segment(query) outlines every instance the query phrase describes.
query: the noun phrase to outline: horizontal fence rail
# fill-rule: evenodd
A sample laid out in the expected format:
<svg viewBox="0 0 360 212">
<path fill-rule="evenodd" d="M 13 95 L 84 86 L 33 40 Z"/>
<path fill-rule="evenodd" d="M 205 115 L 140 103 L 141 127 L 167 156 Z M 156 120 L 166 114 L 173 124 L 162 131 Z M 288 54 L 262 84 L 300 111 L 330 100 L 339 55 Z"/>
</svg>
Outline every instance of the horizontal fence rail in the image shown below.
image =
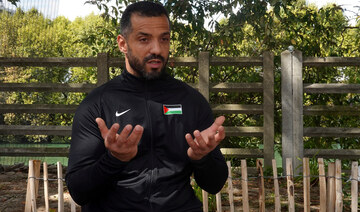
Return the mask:
<svg viewBox="0 0 360 212">
<path fill-rule="evenodd" d="M 348 57 L 304 57 L 303 64 L 304 66 L 315 67 L 325 67 L 344 66 L 360 66 L 360 58 Z"/>
<path fill-rule="evenodd" d="M 91 91 L 92 89 L 96 88 L 96 84 L 78 83 L 59 84 L 49 83 L 4 83 L 0 84 L 0 91 L 5 92 L 18 92 L 22 91 L 27 92 L 83 92 L 87 93 Z"/>
</svg>

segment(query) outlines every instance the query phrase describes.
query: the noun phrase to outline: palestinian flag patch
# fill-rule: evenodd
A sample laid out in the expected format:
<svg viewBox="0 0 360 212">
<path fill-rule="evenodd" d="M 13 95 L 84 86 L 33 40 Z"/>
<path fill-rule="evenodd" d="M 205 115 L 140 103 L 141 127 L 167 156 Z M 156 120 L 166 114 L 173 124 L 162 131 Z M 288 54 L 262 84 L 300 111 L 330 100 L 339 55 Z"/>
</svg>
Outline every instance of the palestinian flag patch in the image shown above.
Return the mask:
<svg viewBox="0 0 360 212">
<path fill-rule="evenodd" d="M 163 105 L 163 109 L 164 115 L 181 115 L 182 113 L 182 105 L 180 104 L 177 104 L 173 105 Z"/>
</svg>

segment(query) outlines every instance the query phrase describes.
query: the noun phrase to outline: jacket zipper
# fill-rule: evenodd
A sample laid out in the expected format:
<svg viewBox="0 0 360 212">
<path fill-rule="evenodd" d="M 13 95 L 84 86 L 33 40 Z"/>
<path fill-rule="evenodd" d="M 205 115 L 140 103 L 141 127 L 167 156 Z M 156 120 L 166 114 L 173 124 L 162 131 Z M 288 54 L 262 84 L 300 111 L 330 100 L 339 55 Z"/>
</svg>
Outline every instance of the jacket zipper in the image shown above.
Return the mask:
<svg viewBox="0 0 360 212">
<path fill-rule="evenodd" d="M 148 85 L 148 81 L 146 81 L 145 84 L 145 105 L 146 117 L 150 130 L 150 155 L 151 165 L 150 170 L 151 168 L 150 175 L 148 197 L 149 204 L 150 208 L 150 211 L 153 211 L 153 208 L 150 200 L 151 200 L 152 187 L 153 183 L 154 175 L 154 155 L 153 157 L 154 152 L 153 147 L 154 149 L 153 138 L 153 133 L 152 122 L 151 118 L 150 113 L 151 112 L 148 104 L 149 96 Z"/>
</svg>

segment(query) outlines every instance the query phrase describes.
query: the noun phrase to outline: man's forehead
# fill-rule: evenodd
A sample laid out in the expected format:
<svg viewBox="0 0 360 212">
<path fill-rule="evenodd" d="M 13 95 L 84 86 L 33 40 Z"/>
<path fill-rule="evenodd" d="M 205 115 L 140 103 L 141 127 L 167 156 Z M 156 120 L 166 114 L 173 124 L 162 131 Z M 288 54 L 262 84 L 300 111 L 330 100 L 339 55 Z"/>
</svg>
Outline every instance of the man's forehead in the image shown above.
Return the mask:
<svg viewBox="0 0 360 212">
<path fill-rule="evenodd" d="M 170 27 L 169 22 L 167 16 L 164 15 L 160 16 L 150 16 L 152 17 L 144 16 L 134 13 L 131 17 L 131 25 L 132 31 L 145 30 L 153 29 L 160 30 L 163 32 L 161 33 L 170 32 Z"/>
</svg>

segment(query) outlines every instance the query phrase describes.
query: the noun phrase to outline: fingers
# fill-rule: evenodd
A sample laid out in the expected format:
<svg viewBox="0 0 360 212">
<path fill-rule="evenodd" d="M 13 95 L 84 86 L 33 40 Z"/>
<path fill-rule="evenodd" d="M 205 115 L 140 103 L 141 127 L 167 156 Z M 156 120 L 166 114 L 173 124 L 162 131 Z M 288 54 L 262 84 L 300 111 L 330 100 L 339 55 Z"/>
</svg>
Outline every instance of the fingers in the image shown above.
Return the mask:
<svg viewBox="0 0 360 212">
<path fill-rule="evenodd" d="M 141 138 L 143 133 L 144 129 L 142 126 L 138 125 L 136 125 L 133 130 L 129 137 L 128 136 L 128 141 L 130 144 L 134 144 L 137 145 Z"/>
<path fill-rule="evenodd" d="M 218 131 L 218 129 L 224 122 L 225 121 L 225 117 L 224 116 L 220 116 L 216 118 L 214 122 L 210 127 L 209 129 L 212 131 Z"/>
<path fill-rule="evenodd" d="M 192 159 L 196 159 L 194 160 L 200 159 L 216 148 L 216 147 L 225 137 L 225 130 L 223 126 L 221 125 L 225 122 L 225 117 L 223 116 L 219 116 L 210 127 L 200 132 L 196 129 L 193 134 L 195 138 L 195 140 L 189 133 L 185 135 L 185 138 L 190 147 L 189 146 L 188 152 L 188 156 Z"/>
<path fill-rule="evenodd" d="M 206 146 L 206 144 L 201 135 L 199 131 L 197 129 L 195 132 L 194 130 L 194 135 L 196 140 L 194 140 L 192 136 L 189 133 L 185 135 L 185 139 L 186 139 L 190 147 L 194 149 L 195 150 L 197 150 L 201 148 L 205 148 Z"/>
<path fill-rule="evenodd" d="M 103 119 L 99 118 L 95 118 L 98 125 L 99 129 L 104 140 L 108 142 L 116 142 L 114 141 L 124 142 L 131 141 L 131 143 L 138 143 L 142 136 L 144 130 L 142 126 L 138 125 L 137 124 L 134 129 L 133 131 L 133 127 L 129 124 L 124 127 L 120 134 L 116 134 L 118 133 L 120 127 L 118 123 L 113 124 L 111 128 L 109 130 L 107 127 Z"/>
<path fill-rule="evenodd" d="M 205 140 L 204 138 L 198 130 L 195 130 L 193 134 L 194 134 L 195 140 L 189 133 L 185 135 L 185 137 L 190 147 L 196 152 L 208 152 L 214 148 L 214 146 L 217 146 L 217 143 L 215 142 L 215 138 L 214 136 L 210 136 Z"/>
<path fill-rule="evenodd" d="M 222 141 L 225 137 L 225 130 L 223 126 L 221 126 L 218 128 L 218 132 L 215 136 L 215 141 L 218 142 Z"/>
<path fill-rule="evenodd" d="M 126 140 L 128 137 L 133 127 L 131 127 L 133 126 L 129 124 L 127 125 L 126 125 L 120 133 L 118 137 L 118 140 L 121 141 L 126 141 Z"/>
<path fill-rule="evenodd" d="M 207 139 L 202 136 L 200 132 L 201 131 L 195 130 L 194 132 L 195 140 L 196 138 L 195 142 L 196 142 L 198 147 L 200 148 L 198 149 L 203 149 L 207 148 L 212 145 L 214 138 L 213 136 L 209 136 Z"/>
</svg>

